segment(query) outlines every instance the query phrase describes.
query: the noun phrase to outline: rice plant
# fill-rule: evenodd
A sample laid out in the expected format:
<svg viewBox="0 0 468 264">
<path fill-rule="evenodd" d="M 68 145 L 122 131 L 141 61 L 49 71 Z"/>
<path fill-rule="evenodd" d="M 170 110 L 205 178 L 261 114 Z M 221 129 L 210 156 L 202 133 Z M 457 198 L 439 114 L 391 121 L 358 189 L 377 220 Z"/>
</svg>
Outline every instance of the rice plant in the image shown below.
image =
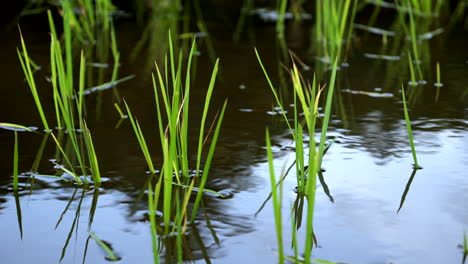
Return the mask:
<svg viewBox="0 0 468 264">
<path fill-rule="evenodd" d="M 81 52 L 79 68 L 78 97 L 74 88 L 74 74 L 72 58 L 73 57 L 71 43 L 72 36 L 70 23 L 64 23 L 64 49 L 63 49 L 56 32 L 55 25 L 50 11 L 48 11 L 48 17 L 51 34 L 50 51 L 50 64 L 51 74 L 50 78 L 52 87 L 55 112 L 57 125 L 59 129 L 66 129 L 69 138 L 73 148 L 73 154 L 77 158 L 83 177 L 82 181 L 75 170 L 68 153 L 63 149 L 58 139 L 52 134 L 54 140 L 60 152 L 63 156 L 66 162 L 68 169 L 61 165 L 58 166 L 63 171 L 73 176 L 75 180 L 78 184 L 87 184 L 87 173 L 86 154 L 89 163 L 94 183 L 100 185 L 100 177 L 96 154 L 89 130 L 86 125 L 83 114 L 84 102 L 85 70 L 86 60 Z M 31 69 L 31 65 L 24 40 L 21 35 L 22 49 L 22 53 L 18 51 L 19 59 L 34 98 L 44 126 L 47 132 L 51 132 L 44 115 Z M 83 136 L 84 143 L 86 148 L 83 149 L 78 131 L 84 131 Z"/>
<path fill-rule="evenodd" d="M 316 149 L 315 133 L 316 123 L 319 114 L 318 108 L 323 88 L 317 89 L 318 85 L 314 78 L 312 85 L 306 84 L 295 63 L 290 71 L 290 75 L 294 90 L 294 122 L 292 125 L 286 116 L 282 102 L 278 98 L 277 93 L 260 58 L 259 52 L 255 49 L 256 56 L 267 80 L 276 101 L 282 112 L 295 144 L 295 155 L 296 173 L 298 194 L 304 195 L 308 203 L 306 215 L 306 219 L 304 251 L 304 263 L 311 263 L 311 258 L 313 243 L 313 224 L 315 201 L 317 182 L 317 174 L 321 169 L 322 160 L 326 147 L 325 143 L 331 112 L 332 102 L 335 84 L 338 59 L 336 58 L 332 69 L 323 117 L 320 140 Z M 309 136 L 309 143 L 307 147 L 309 151 L 307 159 L 305 156 L 303 137 L 303 122 L 298 119 L 299 107 L 301 107 L 304 117 L 304 122 L 307 127 Z M 272 182 L 272 194 L 275 213 L 275 217 L 278 222 L 278 217 L 276 212 L 280 203 L 275 200 L 277 186 L 276 182 Z M 274 175 L 270 170 L 270 177 L 275 180 Z M 267 132 L 267 145 L 269 140 L 269 135 Z M 268 155 L 269 162 L 273 159 Z M 282 252 L 278 253 L 283 257 Z M 280 258 L 279 261 L 285 261 Z M 281 241 L 277 241 L 281 245 Z"/>
<path fill-rule="evenodd" d="M 62 53 L 62 48 L 57 36 L 53 19 L 49 10 L 48 14 L 51 33 L 50 59 L 51 63 L 51 83 L 52 83 L 58 128 L 65 128 L 68 134 L 71 143 L 73 147 L 74 154 L 78 161 L 83 177 L 84 183 L 87 184 L 87 173 L 86 154 L 89 164 L 94 184 L 99 185 L 101 181 L 98 163 L 91 135 L 84 119 L 83 111 L 84 105 L 85 69 L 86 61 L 83 51 L 80 57 L 78 91 L 78 97 L 74 89 L 73 74 L 72 51 L 69 43 L 71 40 L 71 34 L 69 29 L 64 29 L 65 43 L 65 57 Z M 68 169 L 74 176 L 75 180 L 79 179 L 69 158 L 66 158 L 68 154 L 64 152 L 55 136 L 54 140 L 64 156 L 70 169 Z M 84 153 L 80 144 L 80 136 L 77 132 L 77 126 L 83 133 L 83 137 L 86 148 Z M 78 118 L 78 124 L 74 121 Z"/>
<path fill-rule="evenodd" d="M 405 93 L 404 88 L 404 87 L 402 84 L 401 91 L 403 104 L 404 110 L 405 120 L 406 122 L 407 132 L 412 153 L 414 164 L 414 168 L 417 169 L 421 169 L 421 167 L 419 165 L 417 158 L 415 147 L 413 140 L 412 130 L 411 127 L 411 123 L 407 106 Z"/>
<path fill-rule="evenodd" d="M 183 56 L 181 52 L 176 62 L 173 45 L 169 41 L 169 64 L 165 61 L 166 70 L 164 75 L 156 62 L 156 75 L 152 76 L 160 139 L 163 157 L 162 166 L 157 187 L 162 189 L 162 205 L 164 232 L 168 233 L 181 226 L 179 232 L 183 234 L 187 220 L 190 222 L 194 221 L 201 201 L 215 149 L 227 103 L 225 102 L 222 109 L 217 115 L 210 126 L 208 133 L 204 132 L 207 127 L 207 117 L 210 110 L 211 96 L 213 92 L 218 68 L 218 62 L 214 67 L 208 89 L 206 93 L 200 125 L 200 131 L 198 137 L 198 146 L 196 150 L 195 178 L 191 177 L 189 170 L 189 148 L 188 143 L 189 111 L 191 76 L 190 77 L 192 60 L 196 47 L 194 41 L 187 59 L 187 65 L 185 71 L 185 78 L 183 77 L 182 60 Z M 151 172 L 155 171 L 149 150 L 139 124 L 130 111 L 130 107 L 126 104 L 128 115 L 141 149 Z M 191 214 L 187 210 L 188 199 L 196 185 L 197 193 Z M 202 154 L 209 135 L 212 134 L 207 156 L 202 159 Z M 177 197 L 174 199 L 174 186 L 179 186 L 183 188 L 182 198 Z M 177 224 L 171 228 L 170 222 Z M 204 159 L 204 167 L 200 166 Z M 167 123 L 162 122 L 167 119 Z M 176 194 L 180 192 L 175 190 Z"/>
<path fill-rule="evenodd" d="M 328 1 L 315 1 L 315 13 L 316 19 L 314 29 L 314 43 L 318 44 L 316 52 L 322 61 L 328 64 L 332 64 L 334 59 L 338 57 L 338 61 L 342 61 L 346 55 L 344 55 L 350 46 L 351 35 L 352 31 L 352 26 L 357 8 L 357 1 L 349 0 L 332 0 Z"/>
</svg>

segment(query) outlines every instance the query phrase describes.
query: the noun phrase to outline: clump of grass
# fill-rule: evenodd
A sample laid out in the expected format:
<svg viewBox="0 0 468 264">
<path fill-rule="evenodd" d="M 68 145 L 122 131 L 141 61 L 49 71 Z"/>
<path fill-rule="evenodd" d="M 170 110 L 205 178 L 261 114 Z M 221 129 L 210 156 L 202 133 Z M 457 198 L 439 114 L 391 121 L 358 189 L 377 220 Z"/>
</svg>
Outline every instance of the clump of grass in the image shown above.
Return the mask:
<svg viewBox="0 0 468 264">
<path fill-rule="evenodd" d="M 316 122 L 319 114 L 318 109 L 323 87 L 318 89 L 319 85 L 315 82 L 315 76 L 312 85 L 306 84 L 294 62 L 290 74 L 294 89 L 294 123 L 291 124 L 284 111 L 283 103 L 281 102 L 256 49 L 255 50 L 256 56 L 267 80 L 276 102 L 280 108 L 295 144 L 295 159 L 298 189 L 298 194 L 305 196 L 308 203 L 306 215 L 306 221 L 304 251 L 304 263 L 311 263 L 311 258 L 313 243 L 313 223 L 317 182 L 317 174 L 321 169 L 321 164 L 326 148 L 326 135 L 331 114 L 331 110 L 337 70 L 338 58 L 335 59 L 332 69 L 324 111 L 320 139 L 317 150 L 316 147 L 315 134 Z M 277 187 L 272 169 L 272 157 L 268 152 L 268 158 L 270 166 L 270 175 L 272 182 L 272 187 L 273 205 L 275 212 L 276 223 L 281 219 L 277 212 L 279 210 L 280 202 L 276 201 L 277 197 L 276 190 Z M 303 138 L 303 131 L 305 125 L 309 134 L 309 143 L 307 147 L 309 151 L 308 158 L 306 158 Z M 299 109 L 303 109 L 304 121 L 299 120 Z M 280 252 L 281 257 L 278 261 L 284 261 L 284 254 Z M 293 237 L 293 248 L 297 248 L 296 241 Z M 278 241 L 281 252 L 282 250 L 281 241 Z M 269 135 L 267 132 L 267 144 L 269 144 Z M 302 211 L 297 213 L 302 215 Z M 297 249 L 293 251 L 297 254 Z M 298 259 L 299 255 L 294 257 Z"/>
<path fill-rule="evenodd" d="M 195 220 L 199 205 L 201 201 L 215 149 L 227 103 L 226 101 L 210 127 L 208 133 L 204 133 L 207 126 L 207 117 L 210 110 L 210 101 L 214 88 L 218 67 L 218 62 L 215 64 L 205 98 L 198 138 L 198 146 L 196 150 L 195 178 L 190 177 L 189 170 L 189 152 L 188 143 L 189 111 L 191 76 L 191 65 L 196 47 L 194 41 L 187 59 L 187 65 L 185 71 L 185 78 L 183 77 L 182 60 L 183 56 L 181 52 L 176 62 L 172 41 L 169 41 L 169 59 L 165 61 L 166 70 L 164 75 L 156 62 L 156 75 L 152 77 L 159 131 L 159 136 L 162 148 L 163 162 L 156 189 L 161 188 L 163 192 L 162 205 L 164 232 L 168 233 L 178 230 L 182 235 L 185 231 L 186 222 Z M 129 105 L 125 103 L 130 121 L 151 173 L 155 171 L 150 153 L 138 121 L 133 117 Z M 198 191 L 190 215 L 187 209 L 188 199 L 195 185 Z M 212 134 L 211 141 L 209 146 L 208 153 L 204 159 L 204 165 L 202 170 L 202 154 L 209 135 Z M 182 198 L 177 197 L 178 190 L 173 186 L 183 186 Z M 171 222 L 176 223 L 171 228 Z M 168 120 L 165 125 L 164 120 Z"/>
<path fill-rule="evenodd" d="M 78 92 L 77 97 L 73 85 L 73 69 L 71 43 L 71 35 L 70 28 L 64 29 L 65 49 L 65 53 L 63 56 L 61 44 L 56 33 L 54 22 L 51 14 L 49 10 L 48 14 L 51 33 L 50 62 L 51 60 L 51 80 L 54 96 L 53 95 L 56 112 L 58 128 L 65 128 L 72 145 L 74 153 L 78 161 L 83 176 L 83 183 L 87 185 L 87 167 L 85 154 L 87 156 L 93 181 L 97 186 L 101 182 L 97 158 L 90 132 L 85 122 L 83 113 L 84 105 L 85 68 L 86 62 L 83 51 L 81 52 L 79 69 Z M 69 155 L 60 147 L 60 143 L 54 135 L 54 140 L 61 151 L 69 167 L 67 173 L 71 172 L 77 182 L 82 183 L 74 169 L 73 165 L 67 157 Z M 76 128 L 77 124 L 75 120 L 76 116 L 78 119 L 78 126 L 83 133 L 83 137 L 86 148 L 84 152 L 81 147 L 78 133 Z"/>
<path fill-rule="evenodd" d="M 79 95 L 76 100 L 73 77 L 73 69 L 71 41 L 72 41 L 71 28 L 71 23 L 64 23 L 64 39 L 65 47 L 62 51 L 62 46 L 57 35 L 54 22 L 50 11 L 48 11 L 48 17 L 51 34 L 50 52 L 51 74 L 51 81 L 53 93 L 53 98 L 57 123 L 59 128 L 65 128 L 72 144 L 74 154 L 78 160 L 79 166 L 84 177 L 82 181 L 75 171 L 67 152 L 61 146 L 59 140 L 52 134 L 53 138 L 65 160 L 68 167 L 68 170 L 61 164 L 60 167 L 63 171 L 72 175 L 75 180 L 78 184 L 87 184 L 86 171 L 87 166 L 85 156 L 77 131 L 75 118 L 78 117 L 78 126 L 81 131 L 85 131 L 84 135 L 85 149 L 89 161 L 94 183 L 99 186 L 100 181 L 100 177 L 96 154 L 94 148 L 89 130 L 86 125 L 83 115 L 83 108 L 84 102 L 83 95 L 85 79 L 85 67 L 86 61 L 82 52 L 80 58 L 78 87 L 79 89 Z M 42 119 L 47 132 L 51 132 L 48 125 L 43 112 L 32 72 L 26 47 L 24 40 L 21 35 L 23 53 L 18 52 L 19 58 L 28 83 L 32 91 L 37 107 Z"/>
<path fill-rule="evenodd" d="M 407 106 L 405 93 L 404 88 L 402 84 L 401 91 L 405 118 L 407 130 L 407 132 L 409 140 L 413 158 L 414 164 L 414 168 L 416 169 L 420 169 L 423 167 L 420 167 L 417 158 L 415 146 L 413 140 L 412 130 L 411 127 L 411 123 Z"/>
<path fill-rule="evenodd" d="M 338 58 L 338 62 L 343 59 L 343 52 L 346 51 L 349 46 L 352 32 L 352 26 L 357 8 L 357 1 L 347 0 L 330 0 L 328 1 L 315 1 L 316 18 L 315 31 L 315 39 L 318 44 L 320 54 L 323 54 L 324 58 L 329 64 L 333 63 L 334 58 Z"/>
</svg>

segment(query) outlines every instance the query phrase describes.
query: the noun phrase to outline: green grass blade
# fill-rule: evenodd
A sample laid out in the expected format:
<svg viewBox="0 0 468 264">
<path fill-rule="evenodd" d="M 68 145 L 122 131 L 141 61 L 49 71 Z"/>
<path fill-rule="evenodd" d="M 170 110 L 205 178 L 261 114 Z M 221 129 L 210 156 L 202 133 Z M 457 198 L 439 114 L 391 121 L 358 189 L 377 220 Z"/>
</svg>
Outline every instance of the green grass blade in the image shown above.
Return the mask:
<svg viewBox="0 0 468 264">
<path fill-rule="evenodd" d="M 196 199 L 193 205 L 193 209 L 191 219 L 191 221 L 194 221 L 202 196 L 207 179 L 207 178 L 216 146 L 221 126 L 224 116 L 225 111 L 227 104 L 227 100 L 226 100 L 220 113 L 215 130 L 213 135 L 212 140 L 207 157 L 205 163 L 202 174 L 200 183 L 198 187 L 199 189 Z"/>
<path fill-rule="evenodd" d="M 409 140 L 413 158 L 414 162 L 414 167 L 416 168 L 420 168 L 420 166 L 419 166 L 416 154 L 415 146 L 414 145 L 412 132 L 409 114 L 408 112 L 404 89 L 403 84 L 401 88 L 401 89 L 404 112 L 407 130 Z"/>
<path fill-rule="evenodd" d="M 256 48 L 254 48 L 255 53 L 258 61 L 266 78 L 270 88 L 279 107 L 281 108 L 282 114 L 283 117 L 286 122 L 291 133 L 294 134 L 291 126 L 284 110 L 283 105 L 279 99 L 279 98 L 275 89 L 263 64 L 261 60 L 260 56 Z"/>
<path fill-rule="evenodd" d="M 218 70 L 219 59 L 218 59 L 215 64 L 211 77 L 209 85 L 207 92 L 205 96 L 205 102 L 202 117 L 200 124 L 199 140 L 198 142 L 197 157 L 196 174 L 198 177 L 199 169 L 200 169 L 201 157 L 203 146 L 204 131 L 206 120 L 207 115 L 208 113 L 210 102 L 211 97 L 214 87 Z"/>
<path fill-rule="evenodd" d="M 41 120 L 46 131 L 50 131 L 47 120 L 45 116 L 37 89 L 35 81 L 31 67 L 31 64 L 29 60 L 29 56 L 27 50 L 26 45 L 21 32 L 21 29 L 19 29 L 20 33 L 20 37 L 22 49 L 22 53 L 17 49 L 18 56 L 24 73 L 32 94 L 38 111 L 41 118 Z"/>
<path fill-rule="evenodd" d="M 148 166 L 151 172 L 154 173 L 155 171 L 151 157 L 149 150 L 138 122 L 135 120 L 129 107 L 125 100 L 124 99 L 124 103 L 125 105 L 127 110 L 127 114 L 129 118 L 136 137 L 138 141 Z"/>
<path fill-rule="evenodd" d="M 269 167 L 270 180 L 272 195 L 273 208 L 274 212 L 275 222 L 276 233 L 278 245 L 278 263 L 282 264 L 284 261 L 283 240 L 282 233 L 282 223 L 281 208 L 276 186 L 276 182 L 272 151 L 271 146 L 271 142 L 268 128 L 266 130 L 266 136 L 267 156 Z"/>
<path fill-rule="evenodd" d="M 324 115 L 322 125 L 321 137 L 320 138 L 318 156 L 318 165 L 317 169 L 320 169 L 322 161 L 325 145 L 326 136 L 328 128 L 329 121 L 331 114 L 332 103 L 333 97 L 336 78 L 337 66 L 338 60 L 336 57 L 334 63 L 330 80 L 329 87 L 327 95 L 326 103 L 324 111 Z"/>
<path fill-rule="evenodd" d="M 90 131 L 87 126 L 86 122 L 83 119 L 83 127 L 85 143 L 87 148 L 88 159 L 89 161 L 92 174 L 93 180 L 96 186 L 99 186 L 101 182 L 100 172 L 99 167 L 98 161 L 93 142 Z"/>
</svg>

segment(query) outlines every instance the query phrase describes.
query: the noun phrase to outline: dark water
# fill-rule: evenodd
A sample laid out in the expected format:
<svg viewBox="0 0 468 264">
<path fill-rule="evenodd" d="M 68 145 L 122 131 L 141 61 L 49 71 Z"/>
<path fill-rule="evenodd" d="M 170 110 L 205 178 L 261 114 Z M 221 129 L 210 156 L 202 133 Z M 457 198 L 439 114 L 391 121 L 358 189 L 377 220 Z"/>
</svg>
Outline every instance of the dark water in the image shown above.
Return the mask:
<svg viewBox="0 0 468 264">
<path fill-rule="evenodd" d="M 324 177 L 334 202 L 324 193 L 322 184 L 318 187 L 315 214 L 315 231 L 319 246 L 312 251 L 315 258 L 352 263 L 461 263 L 463 232 L 468 231 L 468 176 L 467 116 L 468 111 L 466 32 L 455 27 L 426 43 L 430 46 L 431 62 L 426 85 L 417 87 L 410 107 L 415 143 L 422 169 L 413 174 L 412 162 L 399 91 L 400 77 L 406 69 L 366 57 L 364 53 L 377 53 L 380 46 L 379 38 L 356 31 L 356 43 L 349 57 L 350 66 L 340 71 L 334 111 L 328 136 L 338 139 L 324 158 Z M 152 251 L 146 200 L 138 198 L 146 181 L 146 165 L 128 120 L 115 130 L 118 117 L 113 107 L 114 97 L 111 90 L 88 97 L 88 123 L 93 135 L 104 181 L 102 189 L 85 191 L 51 178 L 37 177 L 33 184 L 22 178 L 22 189 L 16 197 L 12 190 L 13 132 L 0 130 L 2 164 L 0 170 L 0 263 L 58 263 L 63 255 L 63 263 L 105 263 L 105 253 L 92 239 L 88 241 L 88 228 L 103 240 L 107 241 L 122 259 L 120 263 L 152 263 Z M 200 221 L 192 231 L 188 245 L 190 258 L 202 263 L 210 259 L 212 263 L 273 263 L 277 262 L 275 226 L 271 205 L 267 205 L 258 215 L 253 216 L 270 192 L 270 186 L 264 139 L 265 126 L 272 129 L 276 171 L 294 160 L 292 145 L 280 116 L 269 114 L 275 104 L 252 48 L 257 47 L 276 84 L 281 82 L 278 76 L 278 64 L 282 55 L 273 24 L 263 23 L 249 28 L 239 42 L 234 42 L 231 29 L 216 21 L 208 21 L 215 56 L 221 59 L 221 72 L 215 89 L 214 108 L 219 108 L 225 97 L 229 98 L 229 104 L 207 187 L 218 191 L 223 190 L 233 194 L 233 198 L 223 200 L 212 197 L 205 198 L 205 211 L 210 222 Z M 126 99 L 141 123 L 156 162 L 161 159 L 157 144 L 156 115 L 149 71 L 143 66 L 154 59 L 147 54 L 138 55 L 133 62 L 128 58 L 141 31 L 133 22 L 122 21 L 116 27 L 123 59 L 120 75 L 137 74 L 136 78 L 119 86 L 120 96 Z M 18 32 L 13 29 L 4 32 L 0 47 L 0 114 L 0 121 L 40 127 L 40 120 L 16 56 L 15 48 L 18 44 Z M 49 42 L 46 25 L 26 20 L 22 27 L 32 58 L 44 68 L 36 74 L 41 86 L 46 87 Z M 321 65 L 310 53 L 308 26 L 289 25 L 286 45 L 316 71 Z M 20 172 L 29 172 L 44 135 L 19 133 Z M 198 64 L 194 102 L 201 99 L 208 84 L 213 62 L 210 58 L 205 38 Z M 290 250 L 290 206 L 295 198 L 295 178 L 292 174 L 285 180 L 283 208 L 285 246 Z M 42 174 L 54 174 L 53 165 L 47 160 L 54 157 L 56 149 L 49 137 L 39 169 Z M 437 60 L 441 64 L 443 85 L 436 103 L 435 66 Z M 376 97 L 349 91 L 389 93 L 391 97 Z M 194 114 L 201 112 L 201 104 L 193 103 Z M 311 79 L 313 71 L 305 71 L 304 76 Z M 405 190 L 405 202 L 397 214 Z M 189 132 L 197 136 L 196 126 Z M 51 104 L 46 111 L 53 114 Z"/>
</svg>

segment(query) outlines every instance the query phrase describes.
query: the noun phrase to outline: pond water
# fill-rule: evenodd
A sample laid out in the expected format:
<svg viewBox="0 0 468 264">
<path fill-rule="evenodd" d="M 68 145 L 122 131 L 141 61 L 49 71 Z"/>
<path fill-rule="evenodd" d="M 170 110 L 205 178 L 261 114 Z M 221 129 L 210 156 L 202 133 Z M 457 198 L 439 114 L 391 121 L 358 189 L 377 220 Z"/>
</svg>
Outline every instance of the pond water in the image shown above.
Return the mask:
<svg viewBox="0 0 468 264">
<path fill-rule="evenodd" d="M 463 256 L 463 233 L 468 231 L 468 140 L 467 45 L 466 30 L 455 27 L 430 40 L 431 68 L 426 85 L 417 87 L 418 94 L 410 105 L 414 139 L 421 170 L 413 171 L 413 162 L 406 129 L 398 75 L 402 70 L 390 62 L 368 58 L 379 50 L 381 39 L 356 31 L 356 39 L 363 43 L 354 45 L 348 60 L 350 66 L 340 70 L 328 137 L 337 139 L 325 156 L 323 164 L 325 184 L 318 184 L 314 224 L 318 245 L 313 251 L 313 258 L 349 263 L 461 263 Z M 105 263 L 106 254 L 88 234 L 89 229 L 112 247 L 123 263 L 151 263 L 153 258 L 146 197 L 142 196 L 146 180 L 146 163 L 127 119 L 117 128 L 118 117 L 113 106 L 115 100 L 112 90 L 87 97 L 88 121 L 95 143 L 103 179 L 101 189 L 85 190 L 55 179 L 37 176 L 32 183 L 25 175 L 20 180 L 21 190 L 16 195 L 12 190 L 13 132 L 0 130 L 1 160 L 0 173 L 0 263 Z M 209 36 L 215 56 L 220 58 L 221 69 L 214 96 L 214 109 L 220 108 L 224 98 L 230 98 L 207 188 L 232 194 L 229 200 L 208 196 L 203 200 L 206 219 L 200 218 L 191 229 L 186 250 L 187 261 L 214 263 L 277 263 L 277 247 L 273 210 L 269 201 L 260 213 L 255 214 L 270 193 L 269 173 L 265 147 L 265 127 L 270 127 L 277 173 L 294 161 L 293 145 L 281 115 L 272 115 L 273 99 L 252 47 L 257 47 L 276 84 L 280 82 L 277 72 L 282 55 L 273 24 L 265 23 L 253 24 L 238 42 L 233 41 L 233 32 L 217 20 L 208 20 Z M 157 142 L 156 117 L 150 73 L 145 66 L 153 60 L 142 53 L 132 62 L 129 57 L 141 33 L 134 21 L 122 20 L 116 26 L 122 58 L 121 77 L 134 73 L 137 77 L 118 86 L 120 97 L 125 98 L 138 118 L 152 149 L 159 149 Z M 40 120 L 14 50 L 19 44 L 17 29 L 7 29 L 0 43 L 0 92 L 0 121 L 40 127 Z M 37 73 L 42 86 L 46 86 L 45 78 L 49 51 L 48 24 L 26 19 L 21 25 L 33 59 L 44 68 Z M 314 70 L 320 67 L 316 58 L 310 55 L 309 27 L 290 24 L 287 29 L 286 45 Z M 19 172 L 29 172 L 45 135 L 39 133 L 19 133 Z M 296 198 L 294 175 L 289 175 L 283 183 L 283 229 L 287 254 L 291 256 L 290 206 Z M 205 44 L 198 59 L 198 68 L 192 102 L 200 101 L 208 84 L 213 63 Z M 47 140 L 38 169 L 42 174 L 52 174 L 56 171 L 49 160 L 55 157 L 56 148 L 50 136 Z M 437 61 L 441 64 L 443 86 L 437 101 L 433 67 Z M 193 103 L 194 116 L 202 110 L 202 104 Z M 303 71 L 304 76 L 311 80 L 313 71 Z M 155 161 L 161 160 L 161 154 L 153 151 Z M 52 106 L 46 106 L 48 114 L 54 115 Z M 190 134 L 197 135 L 197 128 L 191 128 Z"/>
</svg>

